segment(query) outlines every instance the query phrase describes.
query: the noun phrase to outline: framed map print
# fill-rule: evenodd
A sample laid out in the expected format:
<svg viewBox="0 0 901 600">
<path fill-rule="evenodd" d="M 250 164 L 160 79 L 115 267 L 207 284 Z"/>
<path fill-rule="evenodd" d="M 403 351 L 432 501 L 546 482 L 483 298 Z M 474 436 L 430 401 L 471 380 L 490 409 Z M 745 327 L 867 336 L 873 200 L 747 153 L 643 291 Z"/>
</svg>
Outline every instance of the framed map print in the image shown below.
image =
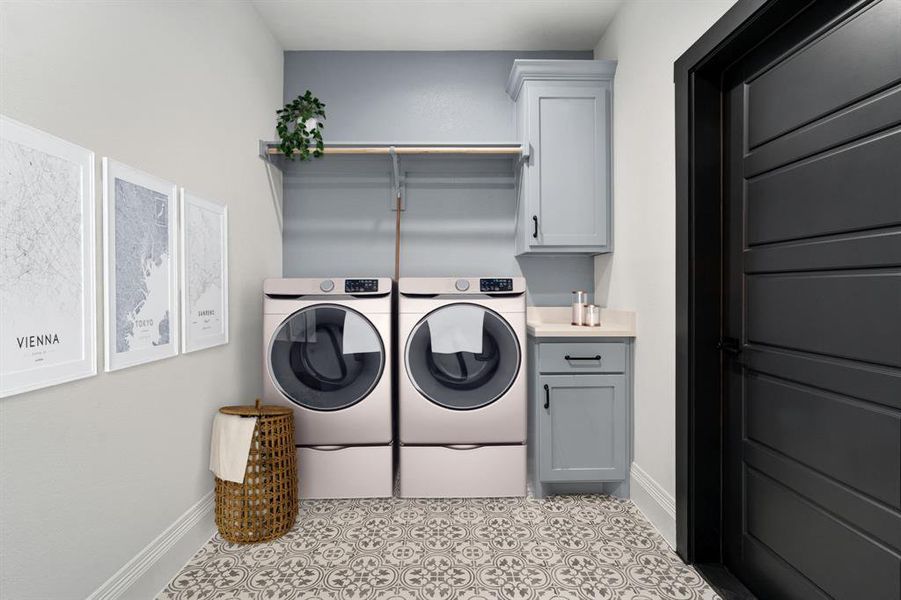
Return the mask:
<svg viewBox="0 0 901 600">
<path fill-rule="evenodd" d="M 181 269 L 182 351 L 186 353 L 228 343 L 227 207 L 200 198 L 182 189 L 181 208 Z"/>
<path fill-rule="evenodd" d="M 0 115 L 0 398 L 89 376 L 96 375 L 94 183 L 95 173 L 93 152 Z"/>
<path fill-rule="evenodd" d="M 176 244 L 177 238 L 177 187 L 171 183 L 109 159 L 103 158 L 104 265 L 106 370 L 111 371 L 173 356 L 178 353 Z"/>
</svg>

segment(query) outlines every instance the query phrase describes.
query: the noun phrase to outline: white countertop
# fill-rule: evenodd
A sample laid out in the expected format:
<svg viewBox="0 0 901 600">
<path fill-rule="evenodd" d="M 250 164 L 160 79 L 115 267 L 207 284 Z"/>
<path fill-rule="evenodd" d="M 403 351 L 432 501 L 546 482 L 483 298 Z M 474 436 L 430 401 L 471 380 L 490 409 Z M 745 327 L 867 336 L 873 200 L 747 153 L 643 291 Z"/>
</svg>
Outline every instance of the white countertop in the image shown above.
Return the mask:
<svg viewBox="0 0 901 600">
<path fill-rule="evenodd" d="M 571 324 L 571 307 L 527 307 L 527 334 L 536 337 L 635 337 L 635 326 L 636 316 L 634 312 L 601 308 L 601 323 L 600 327 L 575 326 Z"/>
</svg>

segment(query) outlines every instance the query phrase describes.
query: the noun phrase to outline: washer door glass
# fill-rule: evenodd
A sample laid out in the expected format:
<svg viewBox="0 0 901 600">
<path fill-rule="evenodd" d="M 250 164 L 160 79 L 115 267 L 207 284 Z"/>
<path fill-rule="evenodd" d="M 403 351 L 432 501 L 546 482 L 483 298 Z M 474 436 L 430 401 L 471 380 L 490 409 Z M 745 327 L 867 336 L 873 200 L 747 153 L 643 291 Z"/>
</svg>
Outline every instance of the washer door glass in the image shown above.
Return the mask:
<svg viewBox="0 0 901 600">
<path fill-rule="evenodd" d="M 369 320 L 355 310 L 336 305 L 318 305 L 297 311 L 282 323 L 271 339 L 269 350 L 269 368 L 272 379 L 283 394 L 294 403 L 305 408 L 326 411 L 343 409 L 353 405 L 365 398 L 377 384 L 384 370 L 385 352 L 380 336 Z"/>
<path fill-rule="evenodd" d="M 407 371 L 412 383 L 427 399 L 443 407 L 458 410 L 470 410 L 483 407 L 497 400 L 511 387 L 519 371 L 521 360 L 520 345 L 513 330 L 501 316 L 479 305 L 458 303 L 439 308 L 427 315 L 416 325 L 408 338 L 405 355 Z"/>
</svg>

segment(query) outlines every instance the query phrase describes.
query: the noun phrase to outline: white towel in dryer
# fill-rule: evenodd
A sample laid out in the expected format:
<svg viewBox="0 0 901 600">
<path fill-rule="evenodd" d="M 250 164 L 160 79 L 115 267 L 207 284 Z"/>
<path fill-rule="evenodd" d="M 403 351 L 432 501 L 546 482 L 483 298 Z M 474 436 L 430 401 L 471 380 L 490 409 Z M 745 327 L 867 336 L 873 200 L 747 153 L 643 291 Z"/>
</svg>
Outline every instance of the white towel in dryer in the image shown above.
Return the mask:
<svg viewBox="0 0 901 600">
<path fill-rule="evenodd" d="M 431 349 L 433 353 L 449 354 L 459 352 L 467 352 L 478 354 L 482 352 L 483 340 L 484 309 L 477 306 L 465 304 L 445 306 L 430 315 L 427 320 L 430 331 Z"/>
<path fill-rule="evenodd" d="M 343 354 L 368 353 L 381 352 L 382 346 L 377 334 L 372 326 L 359 315 L 353 312 L 347 311 L 345 315 L 343 330 L 343 335 L 342 350 Z"/>
</svg>

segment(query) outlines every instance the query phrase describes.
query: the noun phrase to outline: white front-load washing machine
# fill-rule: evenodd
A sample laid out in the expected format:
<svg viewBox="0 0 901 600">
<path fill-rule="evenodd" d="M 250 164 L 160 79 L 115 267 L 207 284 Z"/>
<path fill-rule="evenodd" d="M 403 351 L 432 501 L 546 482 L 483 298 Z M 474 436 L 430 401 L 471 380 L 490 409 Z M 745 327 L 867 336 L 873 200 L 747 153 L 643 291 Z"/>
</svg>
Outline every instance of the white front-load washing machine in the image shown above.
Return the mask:
<svg viewBox="0 0 901 600">
<path fill-rule="evenodd" d="M 379 497 L 391 496 L 393 491 L 392 422 L 392 359 L 391 336 L 392 312 L 392 281 L 388 278 L 294 278 L 290 279 L 267 279 L 264 283 L 263 395 L 266 402 L 291 407 L 294 413 L 300 498 Z"/>
<path fill-rule="evenodd" d="M 400 495 L 406 497 L 524 496 L 526 492 L 526 450 L 527 392 L 525 363 L 526 325 L 525 282 L 523 278 L 485 277 L 481 278 L 400 278 L 399 283 L 398 343 L 402 349 L 398 362 L 399 395 Z"/>
</svg>

